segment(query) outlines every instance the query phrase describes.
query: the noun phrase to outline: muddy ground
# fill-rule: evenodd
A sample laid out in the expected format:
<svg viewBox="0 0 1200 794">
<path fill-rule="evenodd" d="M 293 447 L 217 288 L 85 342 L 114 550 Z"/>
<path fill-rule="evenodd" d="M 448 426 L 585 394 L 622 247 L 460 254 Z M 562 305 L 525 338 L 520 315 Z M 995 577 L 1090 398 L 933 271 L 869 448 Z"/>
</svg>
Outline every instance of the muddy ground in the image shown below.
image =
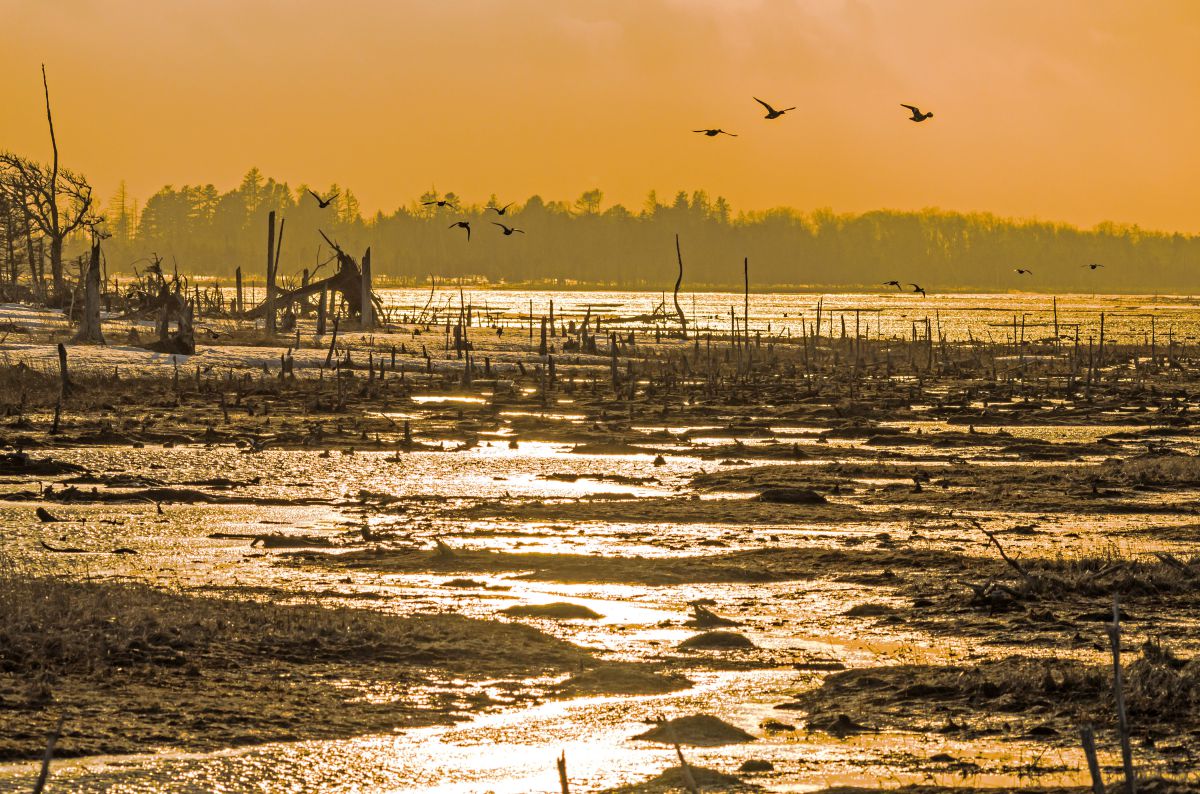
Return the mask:
<svg viewBox="0 0 1200 794">
<path fill-rule="evenodd" d="M 550 383 L 545 357 L 472 328 L 491 377 L 446 350 L 432 363 L 409 348 L 392 365 L 393 338 L 346 337 L 352 365 L 298 367 L 294 378 L 255 364 L 206 369 L 160 362 L 115 370 L 79 363 L 62 403 L 57 373 L 34 362 L 4 364 L 0 433 L 0 599 L 10 605 L 0 623 L 0 760 L 37 759 L 56 715 L 66 715 L 60 757 L 230 748 L 405 732 L 572 698 L 615 698 L 629 709 L 621 747 L 641 753 L 639 718 L 713 708 L 754 739 L 752 750 L 695 751 L 712 787 L 774 789 L 830 779 L 802 748 L 820 746 L 841 779 L 880 785 L 937 776 L 942 785 L 1084 786 L 1078 727 L 1095 725 L 1110 780 L 1118 770 L 1109 632 L 1114 594 L 1119 598 L 1131 728 L 1139 765 L 1149 774 L 1178 778 L 1200 764 L 1199 443 L 1190 359 L 1156 367 L 1119 348 L 1086 389 L 1045 364 L 999 378 L 978 349 L 945 347 L 936 366 L 895 344 L 895 362 L 913 361 L 919 378 L 881 370 L 881 349 L 765 343 L 744 368 L 718 339 L 718 356 L 676 339 L 621 346 L 615 394 L 607 355 L 561 355 Z M 681 777 L 642 782 L 670 765 L 672 753 L 636 762 L 619 783 L 580 773 L 578 791 L 677 791 Z M 762 675 L 769 684 L 722 690 L 719 682 Z M 1053 751 L 1054 763 L 1029 763 L 1027 753 Z M 24 772 L 0 769 L 0 788 Z M 108 780 L 70 771 L 74 783 Z"/>
</svg>

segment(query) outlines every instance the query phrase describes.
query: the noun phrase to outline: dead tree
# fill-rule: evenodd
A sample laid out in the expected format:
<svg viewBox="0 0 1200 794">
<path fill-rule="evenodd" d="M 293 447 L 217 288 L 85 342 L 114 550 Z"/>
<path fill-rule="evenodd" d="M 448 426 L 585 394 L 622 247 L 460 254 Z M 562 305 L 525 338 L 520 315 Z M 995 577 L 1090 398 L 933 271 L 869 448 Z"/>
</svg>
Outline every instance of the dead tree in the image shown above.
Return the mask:
<svg viewBox="0 0 1200 794">
<path fill-rule="evenodd" d="M 373 312 L 382 313 L 382 304 L 377 295 L 364 287 L 363 275 L 357 261 L 321 232 L 322 236 L 337 254 L 338 270 L 327 278 L 309 283 L 297 289 L 289 291 L 275 288 L 271 294 L 271 308 L 276 309 L 302 302 L 311 296 L 320 295 L 324 291 L 340 293 L 345 302 L 351 316 L 363 319 L 363 301 L 367 299 Z M 266 315 L 269 305 L 265 302 L 244 314 L 250 320 Z M 331 307 L 335 300 L 331 294 L 329 298 Z M 369 257 L 369 250 L 364 259 Z"/>
<path fill-rule="evenodd" d="M 65 238 L 78 229 L 96 222 L 92 209 L 92 187 L 83 176 L 60 166 L 58 150 L 50 107 L 48 84 L 43 66 L 46 112 L 52 148 L 52 162 L 49 168 L 13 154 L 0 153 L 0 169 L 8 170 L 15 174 L 20 184 L 20 195 L 24 202 L 24 210 L 28 222 L 39 230 L 49 240 L 51 271 L 56 302 L 61 304 L 65 299 L 67 291 L 63 272 L 63 249 Z"/>
<path fill-rule="evenodd" d="M 98 241 L 93 241 L 91 248 L 90 261 L 86 271 L 84 293 L 84 306 L 79 328 L 73 339 L 75 343 L 105 344 L 100 321 L 100 246 Z"/>
<path fill-rule="evenodd" d="M 193 325 L 193 306 L 184 297 L 184 293 L 178 289 L 171 291 L 164 282 L 159 297 L 160 310 L 156 323 L 157 341 L 145 347 L 156 352 L 184 355 L 193 355 L 195 351 L 195 341 Z M 176 329 L 172 330 L 172 323 L 176 324 Z"/>
<path fill-rule="evenodd" d="M 687 339 L 687 328 L 686 317 L 679 303 L 678 295 L 683 276 L 683 266 L 678 233 L 675 238 L 678 266 L 678 274 L 673 293 L 674 300 L 674 304 L 681 327 L 683 338 Z"/>
</svg>

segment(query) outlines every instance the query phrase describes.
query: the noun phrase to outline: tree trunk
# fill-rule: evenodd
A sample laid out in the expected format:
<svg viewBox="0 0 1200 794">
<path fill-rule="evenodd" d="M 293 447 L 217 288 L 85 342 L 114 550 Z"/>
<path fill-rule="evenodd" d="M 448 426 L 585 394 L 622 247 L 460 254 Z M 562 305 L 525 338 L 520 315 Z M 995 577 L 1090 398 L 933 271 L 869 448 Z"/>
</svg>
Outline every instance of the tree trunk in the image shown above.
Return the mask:
<svg viewBox="0 0 1200 794">
<path fill-rule="evenodd" d="M 375 327 L 374 310 L 371 295 L 372 286 L 371 251 L 369 247 L 364 254 L 361 264 L 361 331 L 373 331 Z"/>
<path fill-rule="evenodd" d="M 79 328 L 73 340 L 77 343 L 105 344 L 100 321 L 100 247 L 98 243 L 92 243 L 91 254 L 85 278 L 85 303 Z"/>
<path fill-rule="evenodd" d="M 56 304 L 61 305 L 64 301 L 67 293 L 64 277 L 62 257 L 63 253 L 63 238 L 59 236 L 50 236 L 50 257 L 51 273 L 53 284 L 53 299 Z"/>
<path fill-rule="evenodd" d="M 267 251 L 266 267 L 267 271 L 266 276 L 265 321 L 265 331 L 269 334 L 276 333 L 275 272 L 274 252 L 275 246 L 275 211 L 269 211 L 268 222 Z"/>
</svg>

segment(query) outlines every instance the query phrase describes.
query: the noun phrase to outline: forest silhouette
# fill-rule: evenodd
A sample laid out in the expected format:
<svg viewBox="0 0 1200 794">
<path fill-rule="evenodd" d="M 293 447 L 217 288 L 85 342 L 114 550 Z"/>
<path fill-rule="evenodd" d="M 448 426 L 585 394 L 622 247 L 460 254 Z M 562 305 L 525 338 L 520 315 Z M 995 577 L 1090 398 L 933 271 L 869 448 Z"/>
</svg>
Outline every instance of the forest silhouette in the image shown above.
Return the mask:
<svg viewBox="0 0 1200 794">
<path fill-rule="evenodd" d="M 128 271 L 153 253 L 182 272 L 228 278 L 239 265 L 248 280 L 261 277 L 267 213 L 274 209 L 288 224 L 279 267 L 282 277 L 315 270 L 332 255 L 318 229 L 349 251 L 372 248 L 376 277 L 420 284 L 431 276 L 565 287 L 576 285 L 658 289 L 675 278 L 674 234 L 681 235 L 687 289 L 741 286 L 743 257 L 750 257 L 750 281 L 755 288 L 866 288 L 883 291 L 888 280 L 917 281 L 928 290 L 1138 292 L 1188 292 L 1200 289 L 1200 237 L 1110 223 L 1083 230 L 1067 224 L 928 209 L 920 211 L 879 210 L 857 214 L 838 214 L 824 208 L 805 213 L 789 208 L 742 212 L 699 189 L 665 198 L 651 190 L 642 207 L 605 206 L 601 189 L 588 190 L 572 201 L 548 200 L 536 195 L 514 203 L 502 218 L 486 207 L 506 205 L 515 198 L 493 196 L 484 204 L 464 202 L 458 195 L 431 190 L 392 212 L 363 217 L 353 191 L 334 183 L 323 190 L 278 182 L 251 168 L 236 188 L 222 193 L 213 184 L 162 188 L 139 207 L 122 187 L 104 209 L 108 272 Z M 527 232 L 509 237 L 490 223 L 500 219 Z M 477 231 L 471 241 L 451 224 L 468 220 Z M 337 197 L 324 209 L 312 193 Z M 451 207 L 427 203 L 446 198 Z"/>
</svg>

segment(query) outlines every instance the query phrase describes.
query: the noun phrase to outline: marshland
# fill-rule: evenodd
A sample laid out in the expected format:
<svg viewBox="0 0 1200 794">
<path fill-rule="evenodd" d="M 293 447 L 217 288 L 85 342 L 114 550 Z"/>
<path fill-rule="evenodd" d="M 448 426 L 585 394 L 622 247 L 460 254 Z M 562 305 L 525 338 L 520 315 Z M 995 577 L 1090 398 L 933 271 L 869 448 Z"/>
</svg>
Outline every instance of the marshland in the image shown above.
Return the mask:
<svg viewBox="0 0 1200 794">
<path fill-rule="evenodd" d="M 297 0 L 281 15 L 264 3 L 50 5 L 15 0 L 13 30 L 55 30 L 55 47 L 25 34 L 0 43 L 6 126 L 0 132 L 0 792 L 538 792 L 1176 792 L 1200 787 L 1200 285 L 1194 95 L 1196 9 L 1188 4 L 854 3 L 425 4 L 355 0 L 336 12 Z"/>
</svg>

